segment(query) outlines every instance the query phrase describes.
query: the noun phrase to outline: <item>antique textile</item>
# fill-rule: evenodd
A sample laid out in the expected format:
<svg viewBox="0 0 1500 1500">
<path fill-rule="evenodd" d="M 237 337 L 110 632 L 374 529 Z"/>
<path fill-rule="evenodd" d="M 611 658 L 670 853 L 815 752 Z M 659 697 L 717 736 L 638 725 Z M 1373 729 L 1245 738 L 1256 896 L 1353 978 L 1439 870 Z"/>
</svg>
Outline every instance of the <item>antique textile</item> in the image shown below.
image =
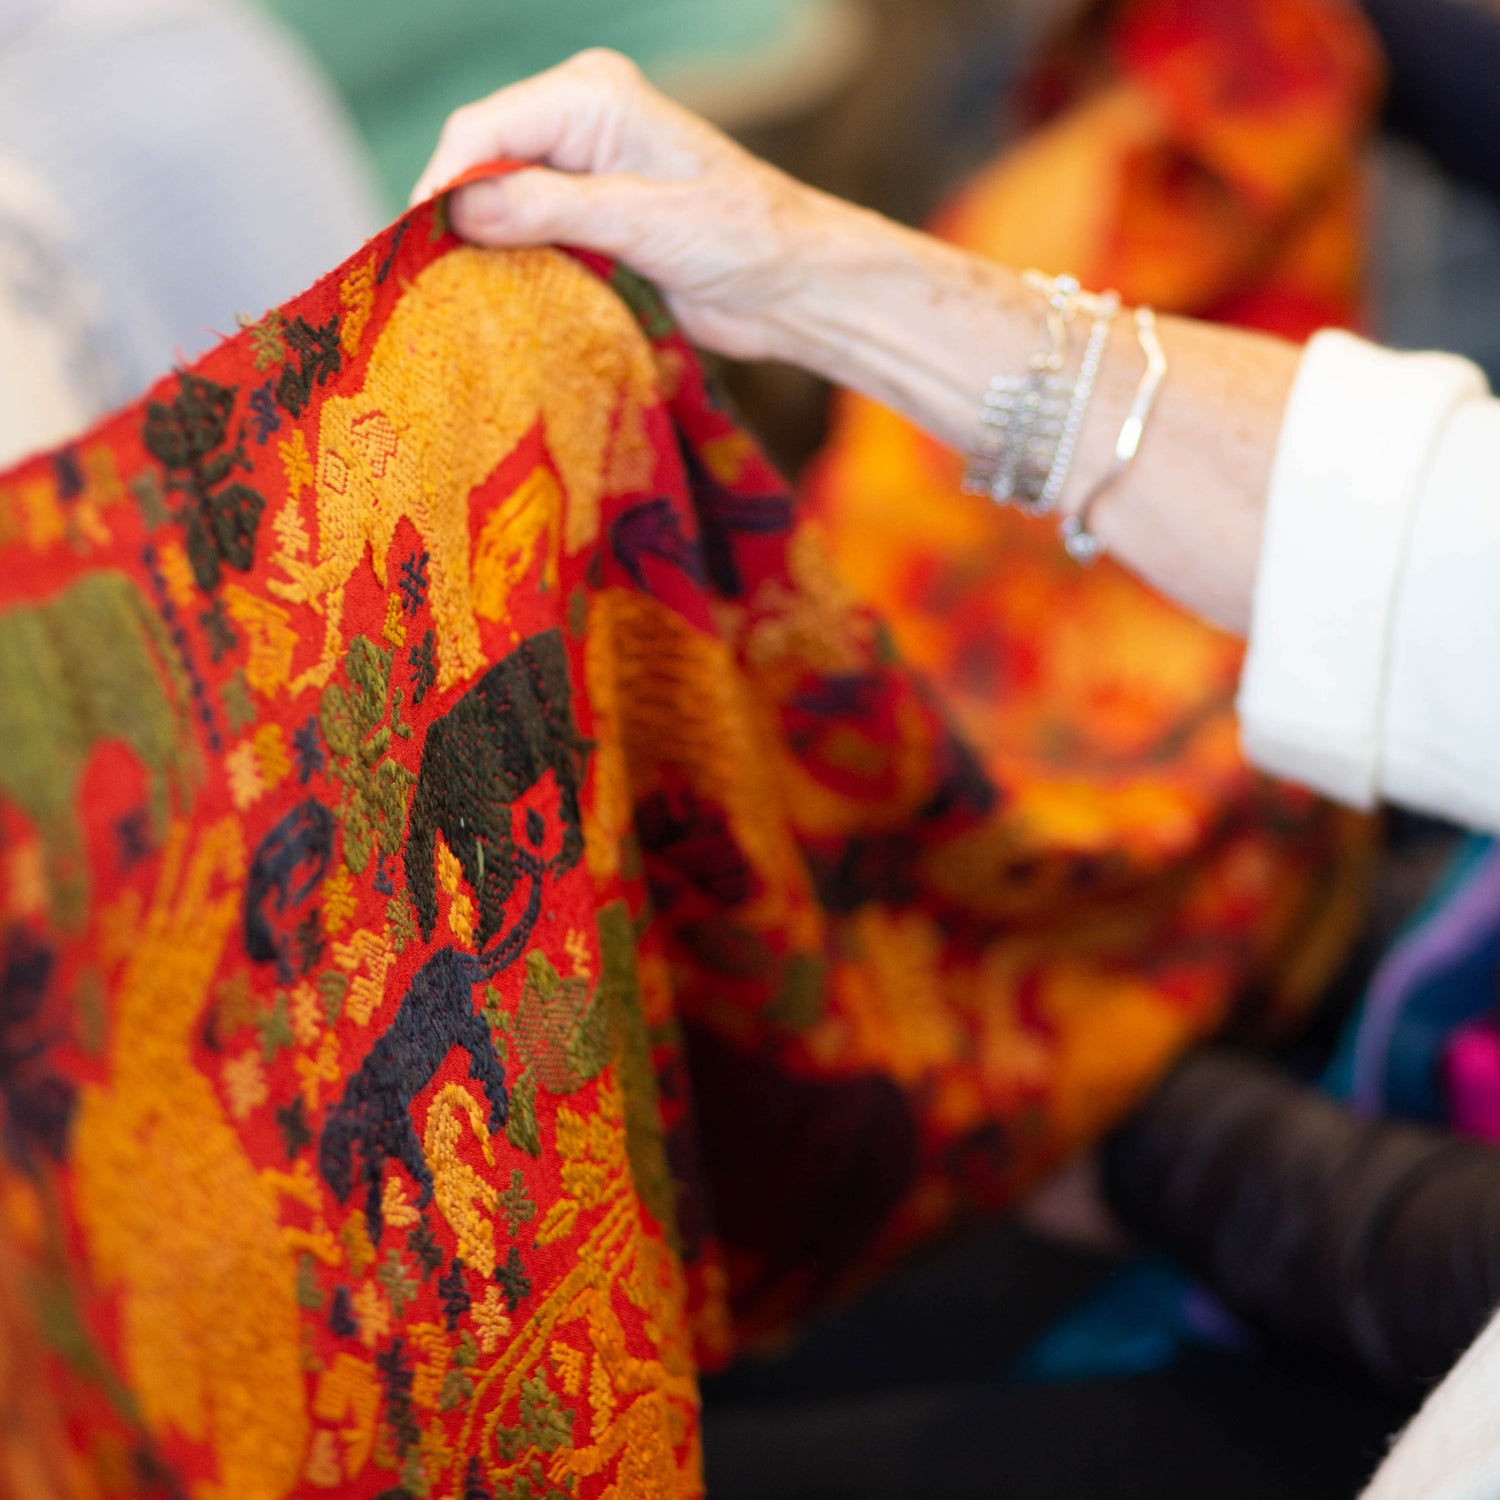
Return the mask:
<svg viewBox="0 0 1500 1500">
<path fill-rule="evenodd" d="M 1325 938 L 1343 825 L 1311 799 L 1257 782 L 1239 766 L 1227 716 L 1213 703 L 1162 735 L 1153 687 L 1122 679 L 1099 702 L 1127 746 L 1145 714 L 1154 778 L 1105 755 L 1061 781 L 981 764 L 937 688 L 906 664 L 728 413 L 649 289 L 604 263 L 549 250 L 493 254 L 461 246 L 426 205 L 321 282 L 76 442 L 0 480 L 0 1482 L 27 1496 L 643 1497 L 700 1490 L 696 1374 L 973 1212 L 1002 1205 L 1110 1122 L 1178 1050 L 1250 994 L 1276 1012 Z"/>
</svg>

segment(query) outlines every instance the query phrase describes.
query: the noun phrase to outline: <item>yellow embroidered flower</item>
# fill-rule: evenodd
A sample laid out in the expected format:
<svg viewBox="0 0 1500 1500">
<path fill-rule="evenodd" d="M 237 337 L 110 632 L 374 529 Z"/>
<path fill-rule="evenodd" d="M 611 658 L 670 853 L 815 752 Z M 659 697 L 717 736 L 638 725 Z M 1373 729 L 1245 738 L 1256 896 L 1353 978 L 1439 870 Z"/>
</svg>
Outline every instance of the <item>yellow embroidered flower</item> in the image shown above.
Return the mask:
<svg viewBox="0 0 1500 1500">
<path fill-rule="evenodd" d="M 236 1120 L 243 1121 L 268 1099 L 268 1090 L 259 1053 L 252 1050 L 226 1062 L 222 1071 L 223 1084 L 230 1113 Z"/>
<path fill-rule="evenodd" d="M 345 929 L 357 909 L 358 899 L 353 881 L 345 867 L 341 865 L 325 882 L 322 889 L 324 931 L 331 936 L 337 936 Z"/>
<path fill-rule="evenodd" d="M 477 1331 L 481 1348 L 486 1355 L 493 1353 L 501 1341 L 509 1337 L 512 1330 L 512 1321 L 504 1307 L 504 1300 L 498 1288 L 491 1285 L 482 1301 L 471 1308 L 471 1317 Z"/>
<path fill-rule="evenodd" d="M 287 439 L 280 441 L 278 445 L 287 480 L 289 494 L 295 499 L 303 487 L 312 487 L 314 483 L 314 471 L 304 434 L 299 428 Z"/>
<path fill-rule="evenodd" d="M 275 787 L 292 771 L 282 726 L 276 723 L 268 723 L 260 727 L 254 734 L 255 751 L 261 775 L 266 786 Z"/>
<path fill-rule="evenodd" d="M 290 1019 L 298 1044 L 310 1048 L 317 1040 L 323 1025 L 323 1013 L 319 995 L 310 982 L 303 980 L 291 991 L 290 1004 Z"/>
<path fill-rule="evenodd" d="M 254 742 L 245 739 L 225 757 L 225 765 L 231 797 L 237 810 L 244 813 L 263 795 L 265 788 L 261 772 L 259 756 Z"/>
<path fill-rule="evenodd" d="M 365 1347 L 373 1349 L 389 1332 L 391 1327 L 389 1305 L 379 1287 L 372 1281 L 367 1280 L 352 1299 L 352 1306 L 359 1324 L 359 1336 Z"/>
</svg>

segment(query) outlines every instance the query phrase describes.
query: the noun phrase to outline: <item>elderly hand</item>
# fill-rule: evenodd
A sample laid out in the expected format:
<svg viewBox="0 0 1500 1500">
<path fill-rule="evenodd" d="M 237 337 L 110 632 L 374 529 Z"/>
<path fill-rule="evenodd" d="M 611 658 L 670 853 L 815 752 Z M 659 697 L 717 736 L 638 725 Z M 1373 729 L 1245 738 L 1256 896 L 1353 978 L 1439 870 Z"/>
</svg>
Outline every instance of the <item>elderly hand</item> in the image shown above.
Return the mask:
<svg viewBox="0 0 1500 1500">
<path fill-rule="evenodd" d="M 557 67 L 458 110 L 448 119 L 435 152 L 412 194 L 413 203 L 430 195 L 471 167 L 501 156 L 541 164 L 523 172 L 466 186 L 454 192 L 449 213 L 456 232 L 476 243 L 502 247 L 563 242 L 609 254 L 656 283 L 691 340 L 718 352 L 739 358 L 788 357 L 780 332 L 795 315 L 796 299 L 806 286 L 809 251 L 834 222 L 855 211 L 779 173 L 650 87 L 634 64 L 616 53 L 600 50 L 581 53 Z"/>
</svg>

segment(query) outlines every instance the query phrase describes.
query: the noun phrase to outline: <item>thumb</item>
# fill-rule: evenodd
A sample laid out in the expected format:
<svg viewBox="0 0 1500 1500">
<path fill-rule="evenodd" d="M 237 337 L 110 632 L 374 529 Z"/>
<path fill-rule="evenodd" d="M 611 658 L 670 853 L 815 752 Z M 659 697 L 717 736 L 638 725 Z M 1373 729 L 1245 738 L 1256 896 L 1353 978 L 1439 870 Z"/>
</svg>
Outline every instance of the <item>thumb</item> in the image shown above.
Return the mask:
<svg viewBox="0 0 1500 1500">
<path fill-rule="evenodd" d="M 460 237 L 484 246 L 509 247 L 565 242 L 619 259 L 627 258 L 630 247 L 629 225 L 638 224 L 657 185 L 626 176 L 566 173 L 534 166 L 502 177 L 482 180 L 455 189 L 449 200 L 449 222 Z"/>
</svg>

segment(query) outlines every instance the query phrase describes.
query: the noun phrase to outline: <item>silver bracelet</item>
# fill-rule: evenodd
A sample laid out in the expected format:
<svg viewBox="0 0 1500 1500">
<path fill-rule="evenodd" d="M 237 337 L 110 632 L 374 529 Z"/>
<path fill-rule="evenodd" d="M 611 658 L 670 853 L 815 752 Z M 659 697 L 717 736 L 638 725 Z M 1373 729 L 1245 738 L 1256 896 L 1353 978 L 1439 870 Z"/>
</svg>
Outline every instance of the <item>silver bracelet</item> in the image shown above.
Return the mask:
<svg viewBox="0 0 1500 1500">
<path fill-rule="evenodd" d="M 1112 292 L 1098 297 L 1085 293 L 1073 277 L 1048 278 L 1035 271 L 1027 271 L 1023 282 L 1043 297 L 1044 321 L 1024 376 L 996 377 L 989 385 L 982 408 L 980 441 L 970 460 L 963 485 L 967 492 L 987 494 L 997 504 L 1015 502 L 1029 514 L 1042 515 L 1053 509 L 1067 478 L 1119 298 Z M 1080 313 L 1092 315 L 1093 323 L 1076 377 L 1070 382 L 1062 372 L 1068 363 L 1071 325 Z"/>
<path fill-rule="evenodd" d="M 1090 514 L 1098 499 L 1118 481 L 1137 456 L 1146 425 L 1168 371 L 1168 363 L 1156 329 L 1156 318 L 1152 308 L 1140 307 L 1134 313 L 1138 340 L 1148 364 L 1137 388 L 1132 406 L 1121 428 L 1109 468 L 1087 493 L 1076 511 L 1064 519 L 1059 528 L 1061 540 L 1070 557 L 1082 565 L 1091 564 L 1105 551 L 1103 544 L 1088 526 Z"/>
<path fill-rule="evenodd" d="M 1033 514 L 1045 514 L 1054 509 L 1069 474 L 1078 438 L 1089 404 L 1112 324 L 1120 305 L 1119 295 L 1111 290 L 1096 300 L 1093 323 L 1059 442 L 1041 494 L 1031 509 Z"/>
</svg>

